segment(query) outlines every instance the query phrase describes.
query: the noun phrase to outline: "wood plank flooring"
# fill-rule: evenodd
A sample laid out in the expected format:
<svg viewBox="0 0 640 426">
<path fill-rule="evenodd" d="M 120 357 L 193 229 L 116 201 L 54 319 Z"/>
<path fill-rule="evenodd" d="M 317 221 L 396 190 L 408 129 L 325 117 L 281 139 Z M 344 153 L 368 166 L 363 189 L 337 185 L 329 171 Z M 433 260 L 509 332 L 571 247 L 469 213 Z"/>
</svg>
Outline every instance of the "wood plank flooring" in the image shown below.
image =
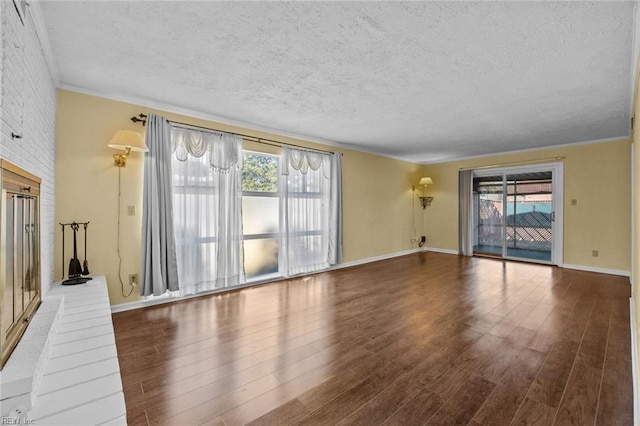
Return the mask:
<svg viewBox="0 0 640 426">
<path fill-rule="evenodd" d="M 632 425 L 632 385 L 629 310 L 630 287 L 628 278 L 492 259 L 468 258 L 430 252 L 407 256 L 231 292 L 114 314 L 113 320 L 130 425 L 164 424 L 169 425 L 317 425 L 321 424 L 450 425 Z"/>
</svg>

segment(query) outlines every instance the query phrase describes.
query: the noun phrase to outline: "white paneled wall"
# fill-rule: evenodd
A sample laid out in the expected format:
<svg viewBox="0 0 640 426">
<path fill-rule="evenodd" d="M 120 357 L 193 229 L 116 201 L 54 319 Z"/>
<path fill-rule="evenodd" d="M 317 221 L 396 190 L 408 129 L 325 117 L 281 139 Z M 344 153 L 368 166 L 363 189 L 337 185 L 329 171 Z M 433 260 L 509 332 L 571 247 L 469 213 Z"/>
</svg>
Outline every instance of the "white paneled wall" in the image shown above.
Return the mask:
<svg viewBox="0 0 640 426">
<path fill-rule="evenodd" d="M 0 76 L 2 101 L 0 111 L 0 156 L 41 178 L 41 251 L 42 295 L 45 296 L 53 280 L 53 245 L 55 228 L 54 224 L 55 154 L 56 87 L 43 50 L 30 9 L 38 6 L 36 1 L 27 8 L 25 25 L 22 24 L 11 0 L 0 1 L 1 36 L 2 40 L 0 51 L 2 62 Z M 12 139 L 11 132 L 22 135 L 22 139 Z"/>
</svg>

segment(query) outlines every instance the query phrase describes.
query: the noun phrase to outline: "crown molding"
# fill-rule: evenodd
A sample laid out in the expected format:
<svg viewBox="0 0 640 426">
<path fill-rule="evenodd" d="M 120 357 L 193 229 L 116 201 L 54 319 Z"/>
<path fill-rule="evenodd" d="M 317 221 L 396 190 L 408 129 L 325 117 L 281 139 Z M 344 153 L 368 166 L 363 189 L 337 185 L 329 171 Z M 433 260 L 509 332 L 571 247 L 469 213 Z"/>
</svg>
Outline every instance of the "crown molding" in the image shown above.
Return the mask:
<svg viewBox="0 0 640 426">
<path fill-rule="evenodd" d="M 291 138 L 305 142 L 323 145 L 351 151 L 369 154 L 415 164 L 420 165 L 421 163 L 401 157 L 386 154 L 351 144 L 343 143 L 298 133 L 285 131 L 229 118 L 186 108 L 178 107 L 170 104 L 141 97 L 110 92 L 106 92 L 65 83 L 60 83 L 57 88 L 64 90 L 107 99 L 126 103 L 138 106 L 142 108 L 149 108 L 182 115 L 237 127 L 244 129 L 268 133 L 283 137 Z"/>
<path fill-rule="evenodd" d="M 317 144 L 346 149 L 353 149 L 337 142 L 312 136 L 279 130 L 271 127 L 258 125 L 225 117 L 173 105 L 141 97 L 129 95 L 124 95 L 119 93 L 105 92 L 65 83 L 61 83 L 58 87 L 64 90 L 107 99 L 126 103 L 138 106 L 142 108 L 149 108 L 190 117 L 238 127 L 249 130 L 257 131 Z"/>
<path fill-rule="evenodd" d="M 246 122 L 173 105 L 141 97 L 101 91 L 65 83 L 60 83 L 58 87 L 64 90 L 126 103 L 138 106 L 142 108 L 149 108 L 190 117 L 233 126 L 243 129 L 263 132 L 282 137 L 292 138 L 301 141 L 364 153 L 420 165 L 438 164 L 475 159 L 493 157 L 501 155 L 514 154 L 597 143 L 612 142 L 628 139 L 630 135 L 608 138 L 538 147 L 465 157 L 454 157 L 449 159 L 423 162 L 385 154 L 364 148 L 306 135 L 293 132 L 289 132 L 265 126 L 258 125 Z"/>
<path fill-rule="evenodd" d="M 40 1 L 34 0 L 29 1 L 29 15 L 30 15 L 46 61 L 49 69 L 50 75 L 55 86 L 59 87 L 60 83 L 58 70 L 48 34 L 48 33 L 40 5 Z"/>
<path fill-rule="evenodd" d="M 599 139 L 561 144 L 553 145 L 509 151 L 473 156 L 454 158 L 429 162 L 422 162 L 418 164 L 426 165 L 441 164 L 445 163 L 494 157 L 502 155 L 506 155 L 535 152 L 543 150 L 564 148 L 582 145 L 586 145 L 600 143 L 618 142 L 630 139 L 630 135 L 623 135 L 623 136 Z"/>
</svg>

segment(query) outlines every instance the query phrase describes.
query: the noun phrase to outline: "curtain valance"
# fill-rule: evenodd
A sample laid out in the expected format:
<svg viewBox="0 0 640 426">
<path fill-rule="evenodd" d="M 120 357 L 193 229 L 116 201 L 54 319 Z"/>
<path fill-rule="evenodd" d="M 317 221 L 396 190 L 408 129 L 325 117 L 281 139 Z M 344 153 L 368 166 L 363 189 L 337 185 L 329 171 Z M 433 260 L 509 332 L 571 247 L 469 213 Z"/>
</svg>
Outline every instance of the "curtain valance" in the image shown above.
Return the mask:
<svg viewBox="0 0 640 426">
<path fill-rule="evenodd" d="M 311 151 L 296 149 L 285 146 L 283 150 L 283 157 L 284 163 L 289 165 L 294 170 L 298 171 L 303 174 L 307 174 L 309 169 L 316 171 L 320 169 L 326 161 L 328 164 L 331 160 L 331 155 L 329 154 Z M 288 167 L 282 169 L 282 175 L 288 175 L 289 173 Z M 323 168 L 323 174 L 325 178 L 329 178 L 325 168 Z"/>
<path fill-rule="evenodd" d="M 242 158 L 242 143 L 243 141 L 242 136 L 219 132 L 207 132 L 184 128 L 172 127 L 171 141 L 172 151 L 175 155 L 176 159 L 180 161 L 186 161 L 190 155 L 199 158 L 208 153 L 210 166 L 215 170 L 223 173 L 229 171 L 232 167 L 237 169 L 241 166 Z"/>
</svg>

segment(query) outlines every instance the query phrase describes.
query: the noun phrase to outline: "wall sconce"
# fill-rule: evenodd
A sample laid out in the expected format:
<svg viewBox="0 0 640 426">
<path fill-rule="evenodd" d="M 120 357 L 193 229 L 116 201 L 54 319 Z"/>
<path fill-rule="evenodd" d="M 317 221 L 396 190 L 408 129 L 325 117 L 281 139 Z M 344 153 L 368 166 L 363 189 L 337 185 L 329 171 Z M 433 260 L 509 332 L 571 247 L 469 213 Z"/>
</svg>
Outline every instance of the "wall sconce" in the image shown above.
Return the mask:
<svg viewBox="0 0 640 426">
<path fill-rule="evenodd" d="M 419 197 L 420 201 L 420 203 L 423 209 L 426 209 L 427 206 L 430 206 L 433 200 L 433 197 Z M 419 181 L 419 185 L 423 185 L 425 188 L 429 185 L 433 184 L 432 178 L 428 177 L 424 177 Z"/>
<path fill-rule="evenodd" d="M 125 154 L 113 154 L 114 161 L 114 165 L 118 167 L 125 167 L 127 158 L 132 151 L 144 152 L 149 151 L 145 144 L 143 137 L 140 133 L 128 130 L 119 130 L 114 135 L 108 145 L 108 147 L 117 149 L 124 150 Z"/>
</svg>

